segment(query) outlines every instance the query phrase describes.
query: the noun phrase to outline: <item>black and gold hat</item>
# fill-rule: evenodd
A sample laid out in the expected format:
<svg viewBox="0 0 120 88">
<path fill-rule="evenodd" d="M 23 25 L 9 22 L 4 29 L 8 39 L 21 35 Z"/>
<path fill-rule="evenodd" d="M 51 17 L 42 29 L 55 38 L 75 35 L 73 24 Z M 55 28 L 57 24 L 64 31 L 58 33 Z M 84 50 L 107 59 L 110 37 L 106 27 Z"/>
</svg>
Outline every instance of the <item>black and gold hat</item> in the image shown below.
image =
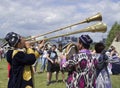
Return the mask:
<svg viewBox="0 0 120 88">
<path fill-rule="evenodd" d="M 5 37 L 5 39 L 11 47 L 15 47 L 20 41 L 21 36 L 18 34 L 13 32 L 9 32 Z"/>
</svg>

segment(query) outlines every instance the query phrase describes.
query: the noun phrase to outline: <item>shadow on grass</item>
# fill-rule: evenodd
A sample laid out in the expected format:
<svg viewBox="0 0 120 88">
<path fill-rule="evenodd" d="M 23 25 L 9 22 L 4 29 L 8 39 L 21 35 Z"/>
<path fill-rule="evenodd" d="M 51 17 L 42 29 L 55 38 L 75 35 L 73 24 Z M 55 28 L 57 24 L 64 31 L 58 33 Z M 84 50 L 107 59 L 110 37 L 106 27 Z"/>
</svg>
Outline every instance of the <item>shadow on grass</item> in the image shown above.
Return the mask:
<svg viewBox="0 0 120 88">
<path fill-rule="evenodd" d="M 0 69 L 4 69 L 2 68 L 0 68 Z"/>
<path fill-rule="evenodd" d="M 53 80 L 52 82 L 51 80 L 51 84 L 58 83 L 66 83 L 62 80 L 58 80 L 58 81 Z"/>
</svg>

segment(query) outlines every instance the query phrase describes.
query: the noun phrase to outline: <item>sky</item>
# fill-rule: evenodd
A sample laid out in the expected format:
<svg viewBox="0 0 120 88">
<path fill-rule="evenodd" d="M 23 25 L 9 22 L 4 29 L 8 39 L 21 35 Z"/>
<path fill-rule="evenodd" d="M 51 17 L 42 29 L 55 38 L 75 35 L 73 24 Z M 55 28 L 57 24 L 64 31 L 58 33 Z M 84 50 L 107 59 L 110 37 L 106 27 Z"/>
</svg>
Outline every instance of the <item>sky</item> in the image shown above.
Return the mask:
<svg viewBox="0 0 120 88">
<path fill-rule="evenodd" d="M 33 36 L 45 33 L 56 29 L 62 27 L 75 23 L 79 22 L 89 17 L 98 13 L 98 12 L 102 14 L 102 23 L 103 21 L 106 25 L 107 23 L 107 32 L 105 33 L 80 33 L 75 35 L 75 36 L 79 36 L 82 34 L 88 34 L 92 37 L 94 41 L 98 41 L 102 39 L 100 38 L 106 38 L 110 30 L 112 25 L 117 21 L 119 24 L 120 22 L 120 0 L 0 0 L 0 38 L 4 38 L 7 33 L 10 32 L 15 32 L 23 36 Z M 53 36 L 57 35 L 70 32 L 76 30 L 85 28 L 93 24 L 98 23 L 96 22 L 90 22 L 92 23 L 87 23 L 75 26 L 75 27 L 68 28 L 67 30 L 61 31 L 50 35 L 50 36 L 55 35 Z"/>
</svg>

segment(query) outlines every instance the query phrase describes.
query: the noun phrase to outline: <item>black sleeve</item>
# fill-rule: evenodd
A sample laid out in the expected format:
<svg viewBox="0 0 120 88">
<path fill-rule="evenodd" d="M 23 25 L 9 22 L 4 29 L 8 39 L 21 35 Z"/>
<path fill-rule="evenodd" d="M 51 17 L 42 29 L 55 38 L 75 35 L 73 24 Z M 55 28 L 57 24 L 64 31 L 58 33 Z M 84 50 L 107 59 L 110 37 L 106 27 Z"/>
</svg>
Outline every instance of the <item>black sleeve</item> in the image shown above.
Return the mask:
<svg viewBox="0 0 120 88">
<path fill-rule="evenodd" d="M 12 63 L 12 56 L 13 50 L 8 50 L 6 54 L 6 58 L 8 63 L 11 65 Z"/>
<path fill-rule="evenodd" d="M 35 64 L 33 63 L 37 60 L 36 59 L 34 54 L 27 54 L 23 52 L 19 52 L 14 56 L 13 60 L 14 58 L 19 64 L 24 65 L 30 65 Z"/>
</svg>

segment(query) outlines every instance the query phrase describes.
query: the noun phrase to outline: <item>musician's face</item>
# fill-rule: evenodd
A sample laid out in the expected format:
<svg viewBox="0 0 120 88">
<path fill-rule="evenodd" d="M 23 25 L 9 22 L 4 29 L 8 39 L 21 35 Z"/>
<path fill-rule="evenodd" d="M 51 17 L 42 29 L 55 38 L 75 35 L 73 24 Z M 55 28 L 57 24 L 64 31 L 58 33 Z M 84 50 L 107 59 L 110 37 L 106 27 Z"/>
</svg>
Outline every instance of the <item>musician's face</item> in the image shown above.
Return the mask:
<svg viewBox="0 0 120 88">
<path fill-rule="evenodd" d="M 22 37 L 21 42 L 24 48 L 25 44 L 25 38 L 23 38 Z"/>
<path fill-rule="evenodd" d="M 78 42 L 78 49 L 81 50 L 82 48 L 82 43 L 80 42 Z"/>
<path fill-rule="evenodd" d="M 20 43 L 18 45 L 19 48 L 24 48 L 25 46 L 25 39 L 22 37 L 21 36 Z"/>
</svg>

